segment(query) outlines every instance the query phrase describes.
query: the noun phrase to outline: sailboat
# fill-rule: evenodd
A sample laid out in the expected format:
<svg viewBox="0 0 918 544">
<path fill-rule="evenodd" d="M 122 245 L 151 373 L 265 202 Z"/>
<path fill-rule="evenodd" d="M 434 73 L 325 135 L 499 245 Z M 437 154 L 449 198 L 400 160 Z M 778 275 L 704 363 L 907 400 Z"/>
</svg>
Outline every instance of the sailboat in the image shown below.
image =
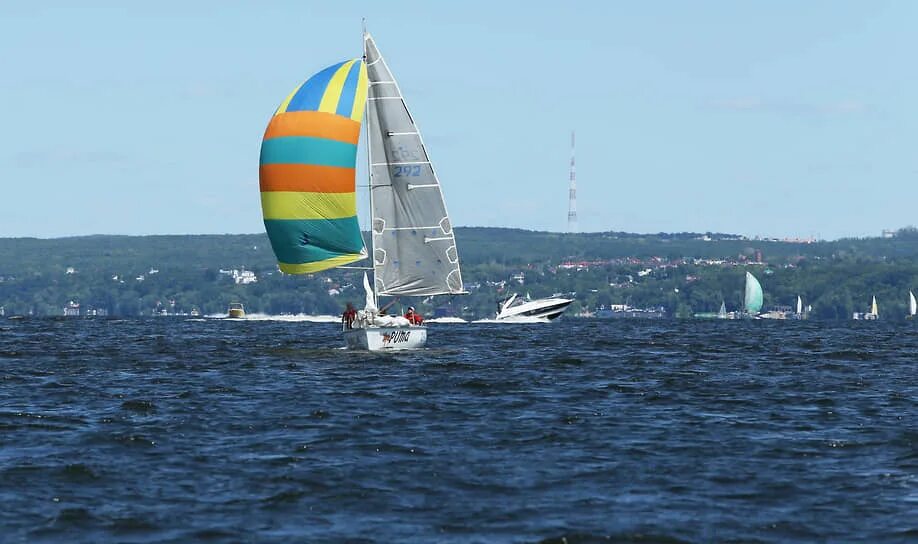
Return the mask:
<svg viewBox="0 0 918 544">
<path fill-rule="evenodd" d="M 879 318 L 878 311 L 878 306 L 877 301 L 875 296 L 873 296 L 871 306 L 870 312 L 866 313 L 864 316 L 864 320 L 875 320 Z"/>
<path fill-rule="evenodd" d="M 350 264 L 371 256 L 373 283 L 365 276 L 366 305 L 355 318 L 344 324 L 347 347 L 372 350 L 417 348 L 426 345 L 427 327 L 410 323 L 404 318 L 379 315 L 378 296 L 423 296 L 464 293 L 455 239 L 440 187 L 419 132 L 397 84 L 371 36 L 364 31 L 364 58 L 341 62 L 319 71 L 296 89 L 279 105 L 266 130 L 261 150 L 260 181 L 264 224 L 281 271 L 290 274 L 309 274 Z M 361 124 L 365 109 L 369 173 L 370 251 L 364 243 L 357 216 L 355 171 Z"/>
<path fill-rule="evenodd" d="M 913 319 L 918 311 L 918 302 L 913 292 L 910 289 L 909 296 L 909 313 L 906 319 Z"/>
<path fill-rule="evenodd" d="M 760 283 L 751 273 L 747 271 L 745 280 L 744 301 L 744 309 L 747 317 L 757 317 L 763 305 L 763 291 Z"/>
<path fill-rule="evenodd" d="M 717 318 L 720 319 L 727 319 L 728 316 L 727 313 L 724 300 L 722 303 L 719 310 L 717 314 Z"/>
</svg>

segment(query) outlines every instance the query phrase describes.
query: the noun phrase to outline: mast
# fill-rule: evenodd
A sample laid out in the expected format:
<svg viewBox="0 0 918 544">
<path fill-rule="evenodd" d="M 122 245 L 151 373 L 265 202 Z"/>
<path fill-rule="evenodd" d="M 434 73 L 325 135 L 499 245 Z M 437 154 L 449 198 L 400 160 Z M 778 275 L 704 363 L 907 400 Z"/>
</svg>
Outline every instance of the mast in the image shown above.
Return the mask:
<svg viewBox="0 0 918 544">
<path fill-rule="evenodd" d="M 371 262 L 371 266 L 372 282 L 371 282 L 374 307 L 379 308 L 378 299 L 376 292 L 374 234 L 373 189 L 373 174 L 370 139 L 369 114 L 369 92 L 367 92 L 364 110 L 365 114 L 365 121 L 364 121 L 367 158 L 368 194 L 370 226 L 370 245 L 369 249 Z M 362 38 L 363 60 L 365 64 L 367 61 L 366 41 L 367 33 L 365 19 L 362 19 Z M 367 83 L 369 87 L 369 79 Z"/>
<path fill-rule="evenodd" d="M 575 132 L 571 131 L 571 153 L 570 168 L 569 191 L 568 231 L 570 233 L 577 232 L 577 226 L 576 193 L 575 149 Z"/>
</svg>

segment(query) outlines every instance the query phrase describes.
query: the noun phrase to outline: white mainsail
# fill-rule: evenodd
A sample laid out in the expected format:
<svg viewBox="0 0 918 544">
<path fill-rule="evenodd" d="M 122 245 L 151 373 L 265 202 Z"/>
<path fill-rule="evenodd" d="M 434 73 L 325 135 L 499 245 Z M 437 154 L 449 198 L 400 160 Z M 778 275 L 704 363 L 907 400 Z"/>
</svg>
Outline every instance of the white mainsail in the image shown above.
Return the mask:
<svg viewBox="0 0 918 544">
<path fill-rule="evenodd" d="M 410 113 L 396 81 L 371 36 L 365 33 L 364 48 L 369 80 L 366 116 L 370 169 L 371 234 L 373 250 L 374 286 L 377 295 L 423 296 L 464 293 L 455 238 L 438 180 L 416 124 Z"/>
<path fill-rule="evenodd" d="M 918 312 L 918 301 L 916 301 L 916 297 L 911 290 L 909 293 L 910 300 L 909 301 L 909 316 L 915 316 Z"/>
<path fill-rule="evenodd" d="M 802 299 L 798 294 L 797 298 L 796 307 L 796 314 L 801 315 L 803 312 L 803 308 Z"/>
<path fill-rule="evenodd" d="M 871 307 L 871 311 L 870 313 L 875 316 L 878 316 L 878 308 L 877 301 L 875 296 L 873 296 L 872 301 Z"/>
</svg>

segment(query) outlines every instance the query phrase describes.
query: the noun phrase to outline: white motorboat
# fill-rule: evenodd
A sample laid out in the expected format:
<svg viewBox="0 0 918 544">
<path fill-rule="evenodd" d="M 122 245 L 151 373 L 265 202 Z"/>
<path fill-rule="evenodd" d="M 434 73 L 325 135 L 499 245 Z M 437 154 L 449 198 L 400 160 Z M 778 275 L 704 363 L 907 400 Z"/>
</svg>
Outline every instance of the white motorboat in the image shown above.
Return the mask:
<svg viewBox="0 0 918 544">
<path fill-rule="evenodd" d="M 554 295 L 547 298 L 532 300 L 521 298 L 515 294 L 499 305 L 496 320 L 509 320 L 523 317 L 530 318 L 539 318 L 551 320 L 555 319 L 561 316 L 567 308 L 574 300 Z"/>
</svg>

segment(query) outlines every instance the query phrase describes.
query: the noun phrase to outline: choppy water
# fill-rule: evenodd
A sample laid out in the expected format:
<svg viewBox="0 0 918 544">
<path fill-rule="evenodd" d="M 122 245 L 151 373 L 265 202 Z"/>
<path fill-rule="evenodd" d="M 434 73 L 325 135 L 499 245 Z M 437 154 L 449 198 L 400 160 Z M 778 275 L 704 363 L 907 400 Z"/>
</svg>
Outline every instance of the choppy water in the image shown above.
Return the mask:
<svg viewBox="0 0 918 544">
<path fill-rule="evenodd" d="M 652 542 L 917 541 L 918 529 L 918 328 L 883 323 L 563 321 L 546 325 L 431 325 L 429 348 L 417 353 L 376 355 L 343 351 L 335 324 L 163 319 L 157 320 L 0 320 L 0 542 L 235 542 L 398 541 L 421 542 Z"/>
</svg>

